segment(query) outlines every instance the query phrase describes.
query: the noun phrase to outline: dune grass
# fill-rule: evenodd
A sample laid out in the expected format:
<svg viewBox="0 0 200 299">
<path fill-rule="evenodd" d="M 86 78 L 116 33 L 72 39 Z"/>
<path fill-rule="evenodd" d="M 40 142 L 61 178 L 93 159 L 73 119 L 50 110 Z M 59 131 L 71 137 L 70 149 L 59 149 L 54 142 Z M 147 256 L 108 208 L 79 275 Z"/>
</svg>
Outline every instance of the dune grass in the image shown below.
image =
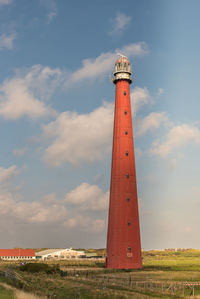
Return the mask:
<svg viewBox="0 0 200 299">
<path fill-rule="evenodd" d="M 24 290 L 35 294 L 39 296 L 51 296 L 57 298 L 109 298 L 183 298 L 190 295 L 191 289 L 185 287 L 184 296 L 182 290 L 171 293 L 162 290 L 162 285 L 173 283 L 182 284 L 185 282 L 200 282 L 200 250 L 195 250 L 191 249 L 186 251 L 149 251 L 143 252 L 143 270 L 115 270 L 105 269 L 105 260 L 77 260 L 55 261 L 46 261 L 43 266 L 37 260 L 34 265 L 25 266 L 22 272 L 17 263 L 0 262 L 0 268 L 4 269 L 8 266 L 21 275 L 26 283 Z M 152 289 L 136 287 L 136 282 L 141 283 L 150 281 L 156 285 Z M 200 295 L 200 288 L 195 287 L 195 296 Z M 56 268 L 59 271 L 48 271 Z M 129 284 L 129 281 L 134 282 Z M 3 298 L 0 294 L 0 298 Z"/>
<path fill-rule="evenodd" d="M 156 251 L 143 252 L 143 269 L 146 270 L 150 270 L 177 271 L 200 271 L 200 250 L 191 249 L 184 252 L 179 251 L 179 252 Z"/>
<path fill-rule="evenodd" d="M 14 292 L 11 290 L 9 290 L 5 288 L 2 286 L 0 286 L 0 298 L 5 299 L 14 299 Z"/>
</svg>

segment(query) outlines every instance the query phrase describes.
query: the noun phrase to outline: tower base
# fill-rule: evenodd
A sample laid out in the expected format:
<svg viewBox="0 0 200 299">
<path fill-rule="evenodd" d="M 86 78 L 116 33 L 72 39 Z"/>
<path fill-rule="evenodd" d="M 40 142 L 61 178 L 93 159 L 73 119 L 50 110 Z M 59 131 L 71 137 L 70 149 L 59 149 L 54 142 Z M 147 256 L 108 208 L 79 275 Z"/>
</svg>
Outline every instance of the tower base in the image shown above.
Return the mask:
<svg viewBox="0 0 200 299">
<path fill-rule="evenodd" d="M 109 269 L 124 269 L 141 270 L 142 268 L 142 263 L 138 262 L 129 263 L 131 262 L 129 261 L 120 261 L 120 260 L 116 262 L 116 260 L 112 263 L 113 262 L 108 262 L 107 257 L 106 260 L 106 268 Z"/>
</svg>

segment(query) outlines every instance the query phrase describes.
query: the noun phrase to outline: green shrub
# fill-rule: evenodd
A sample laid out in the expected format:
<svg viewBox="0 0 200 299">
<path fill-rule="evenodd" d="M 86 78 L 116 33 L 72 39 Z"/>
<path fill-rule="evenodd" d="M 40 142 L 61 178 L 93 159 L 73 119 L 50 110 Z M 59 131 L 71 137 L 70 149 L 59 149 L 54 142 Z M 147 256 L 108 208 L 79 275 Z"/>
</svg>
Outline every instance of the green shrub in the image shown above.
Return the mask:
<svg viewBox="0 0 200 299">
<path fill-rule="evenodd" d="M 20 266 L 20 270 L 23 271 L 25 271 L 31 273 L 36 273 L 43 272 L 47 274 L 49 274 L 60 273 L 60 269 L 59 265 L 50 265 L 43 263 L 27 263 L 27 264 Z"/>
</svg>

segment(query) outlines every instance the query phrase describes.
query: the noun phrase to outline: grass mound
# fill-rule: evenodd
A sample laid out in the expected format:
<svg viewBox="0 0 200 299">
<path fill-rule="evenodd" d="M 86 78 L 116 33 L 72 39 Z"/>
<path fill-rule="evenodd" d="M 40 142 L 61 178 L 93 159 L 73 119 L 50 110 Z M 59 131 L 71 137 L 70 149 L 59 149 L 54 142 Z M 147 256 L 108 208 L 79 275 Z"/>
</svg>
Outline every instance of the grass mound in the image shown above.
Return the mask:
<svg viewBox="0 0 200 299">
<path fill-rule="evenodd" d="M 0 285 L 0 298 L 5 299 L 14 299 L 14 292 L 11 290 L 7 289 Z"/>
<path fill-rule="evenodd" d="M 60 269 L 59 265 L 50 265 L 43 263 L 28 263 L 26 264 L 21 266 L 20 269 L 21 271 L 25 271 L 31 273 L 36 273 L 43 272 L 47 274 L 49 274 L 60 273 Z"/>
</svg>

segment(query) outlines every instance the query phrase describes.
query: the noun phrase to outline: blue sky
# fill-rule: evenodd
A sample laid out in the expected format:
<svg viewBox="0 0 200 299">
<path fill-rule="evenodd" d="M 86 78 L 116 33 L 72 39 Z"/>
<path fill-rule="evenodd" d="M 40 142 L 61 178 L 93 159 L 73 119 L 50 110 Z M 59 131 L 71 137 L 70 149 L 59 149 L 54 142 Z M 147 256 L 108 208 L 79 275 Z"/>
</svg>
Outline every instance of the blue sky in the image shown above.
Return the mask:
<svg viewBox="0 0 200 299">
<path fill-rule="evenodd" d="M 85 1 L 41 0 L 30 1 L 22 0 L 0 0 L 0 137 L 1 141 L 0 156 L 0 229 L 1 247 L 106 247 L 106 241 L 112 138 L 113 113 L 115 88 L 111 81 L 112 72 L 118 51 L 124 53 L 131 61 L 134 79 L 131 88 L 131 98 L 134 130 L 142 246 L 144 249 L 174 247 L 200 247 L 198 240 L 200 199 L 199 179 L 200 175 L 199 164 L 200 133 L 199 114 L 200 107 L 199 94 L 200 47 L 199 30 L 200 24 L 199 13 L 200 5 L 199 1 L 173 0 L 164 1 L 156 0 L 128 0 L 125 5 L 120 1 Z"/>
</svg>

